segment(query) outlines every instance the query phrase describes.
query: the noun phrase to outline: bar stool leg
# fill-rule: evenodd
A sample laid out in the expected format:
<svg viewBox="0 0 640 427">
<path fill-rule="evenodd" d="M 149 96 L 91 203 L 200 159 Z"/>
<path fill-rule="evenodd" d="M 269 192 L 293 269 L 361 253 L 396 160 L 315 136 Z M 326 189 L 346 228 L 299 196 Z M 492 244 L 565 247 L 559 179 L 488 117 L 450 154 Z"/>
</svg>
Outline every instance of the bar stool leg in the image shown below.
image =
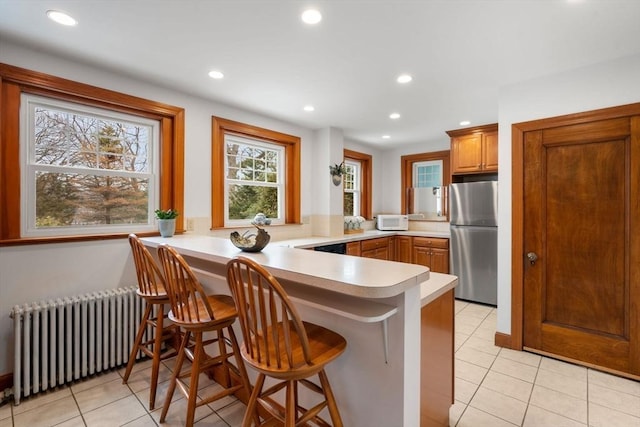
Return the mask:
<svg viewBox="0 0 640 427">
<path fill-rule="evenodd" d="M 158 378 L 160 364 L 161 348 L 164 336 L 164 330 L 163 326 L 164 316 L 164 304 L 159 304 L 156 315 L 156 319 L 155 338 L 153 346 L 153 362 L 151 376 L 151 384 L 149 400 L 149 406 L 150 410 L 153 410 L 155 406 L 155 402 Z"/>
<path fill-rule="evenodd" d="M 139 350 L 142 339 L 144 333 L 146 328 L 147 322 L 150 316 L 152 305 L 147 302 L 144 313 L 137 332 L 134 344 L 131 351 L 122 383 L 126 384 L 128 380 L 132 370 L 134 364 L 136 359 L 136 354 Z"/>
<path fill-rule="evenodd" d="M 343 425 L 339 412 L 335 398 L 329 383 L 328 376 L 323 368 L 318 374 L 328 407 L 333 426 L 336 427 L 342 427 Z"/>
<path fill-rule="evenodd" d="M 247 404 L 247 408 L 242 423 L 242 427 L 251 427 L 251 423 L 252 419 L 258 417 L 257 410 L 257 399 L 261 392 L 264 384 L 265 378 L 265 374 L 259 373 L 251 395 Z"/>
<path fill-rule="evenodd" d="M 204 353 L 203 338 L 203 333 L 198 331 L 194 333 L 196 341 L 191 369 L 190 383 L 188 390 L 188 402 L 186 422 L 185 426 L 192 426 L 194 421 L 199 379 L 201 361 Z"/>
<path fill-rule="evenodd" d="M 160 422 L 163 423 L 164 422 L 174 394 L 178 376 L 180 374 L 185 357 L 185 349 L 190 339 L 191 333 L 190 331 L 185 331 L 183 339 L 179 349 L 177 357 L 175 366 L 172 375 L 160 418 Z"/>
</svg>

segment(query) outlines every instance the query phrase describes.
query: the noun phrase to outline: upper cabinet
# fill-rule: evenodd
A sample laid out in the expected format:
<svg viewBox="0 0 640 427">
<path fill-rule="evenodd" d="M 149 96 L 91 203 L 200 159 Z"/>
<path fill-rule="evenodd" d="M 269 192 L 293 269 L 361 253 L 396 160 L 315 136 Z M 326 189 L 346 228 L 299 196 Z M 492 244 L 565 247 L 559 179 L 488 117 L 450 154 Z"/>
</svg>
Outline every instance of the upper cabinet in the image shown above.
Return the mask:
<svg viewBox="0 0 640 427">
<path fill-rule="evenodd" d="M 498 172 L 498 124 L 487 125 L 470 128 L 447 131 L 447 133 L 451 138 L 451 162 L 452 174 L 464 174 Z"/>
</svg>

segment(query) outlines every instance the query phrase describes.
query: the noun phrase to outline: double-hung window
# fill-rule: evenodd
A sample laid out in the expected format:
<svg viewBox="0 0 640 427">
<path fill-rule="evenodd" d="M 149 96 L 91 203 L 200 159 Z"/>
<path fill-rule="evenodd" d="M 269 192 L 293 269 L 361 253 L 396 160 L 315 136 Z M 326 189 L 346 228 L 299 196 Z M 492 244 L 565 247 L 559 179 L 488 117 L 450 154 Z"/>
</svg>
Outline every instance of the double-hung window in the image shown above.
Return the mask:
<svg viewBox="0 0 640 427">
<path fill-rule="evenodd" d="M 361 203 L 361 191 L 362 193 L 361 184 L 362 181 L 361 176 L 361 167 L 360 162 L 345 160 L 344 164 L 346 171 L 343 178 L 344 192 L 343 210 L 345 216 L 357 216 L 361 215 L 360 211 Z"/>
<path fill-rule="evenodd" d="M 23 94 L 21 104 L 21 152 L 22 162 L 21 191 L 22 211 L 26 214 L 22 223 L 22 236 L 29 237 L 154 231 L 153 210 L 158 204 L 158 185 L 157 174 L 159 159 L 158 148 L 159 122 L 152 120 L 74 103 L 27 94 Z"/>
<path fill-rule="evenodd" d="M 285 181 L 284 177 L 285 153 L 284 147 L 258 139 L 253 139 L 231 134 L 226 134 L 225 139 L 226 154 L 225 159 L 226 176 L 225 183 L 225 223 L 229 225 L 246 225 L 258 213 L 262 213 L 272 220 L 272 224 L 280 224 L 284 223 L 283 215 L 284 211 L 284 195 Z"/>
</svg>

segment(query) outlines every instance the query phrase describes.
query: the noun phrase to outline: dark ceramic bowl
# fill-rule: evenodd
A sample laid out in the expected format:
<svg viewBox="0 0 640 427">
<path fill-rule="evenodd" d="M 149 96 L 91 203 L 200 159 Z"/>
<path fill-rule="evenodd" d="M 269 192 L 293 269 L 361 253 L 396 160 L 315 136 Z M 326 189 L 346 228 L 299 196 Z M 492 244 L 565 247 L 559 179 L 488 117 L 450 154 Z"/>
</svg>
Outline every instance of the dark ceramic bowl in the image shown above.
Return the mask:
<svg viewBox="0 0 640 427">
<path fill-rule="evenodd" d="M 259 252 L 270 242 L 270 235 L 263 229 L 256 226 L 257 230 L 257 234 L 251 234 L 247 231 L 241 235 L 237 231 L 230 234 L 230 239 L 235 246 L 245 252 Z"/>
</svg>

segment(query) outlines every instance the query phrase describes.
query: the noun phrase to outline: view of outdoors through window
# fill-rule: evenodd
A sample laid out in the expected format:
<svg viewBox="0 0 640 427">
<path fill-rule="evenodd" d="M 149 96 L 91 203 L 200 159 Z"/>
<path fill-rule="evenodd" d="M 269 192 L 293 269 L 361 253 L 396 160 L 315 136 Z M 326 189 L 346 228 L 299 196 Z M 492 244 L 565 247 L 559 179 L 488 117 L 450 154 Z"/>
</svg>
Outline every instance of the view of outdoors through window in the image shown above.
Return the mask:
<svg viewBox="0 0 640 427">
<path fill-rule="evenodd" d="M 258 213 L 264 213 L 266 217 L 274 219 L 280 218 L 282 209 L 283 198 L 282 194 L 284 186 L 281 172 L 284 159 L 284 150 L 277 145 L 260 142 L 231 135 L 225 135 L 226 149 L 227 173 L 226 177 L 228 208 L 227 212 L 228 220 L 250 220 Z"/>
<path fill-rule="evenodd" d="M 150 189 L 155 183 L 151 153 L 153 128 L 150 124 L 137 123 L 100 116 L 89 111 L 77 111 L 72 104 L 63 107 L 31 101 L 29 111 L 29 134 L 26 184 L 33 189 L 30 199 L 35 199 L 35 228 L 94 226 L 118 224 L 149 224 L 153 206 L 150 205 Z"/>
<path fill-rule="evenodd" d="M 345 166 L 346 172 L 343 177 L 344 192 L 343 209 L 343 214 L 346 216 L 355 216 L 360 215 L 360 205 L 359 198 L 360 190 L 359 163 L 345 162 Z"/>
</svg>

